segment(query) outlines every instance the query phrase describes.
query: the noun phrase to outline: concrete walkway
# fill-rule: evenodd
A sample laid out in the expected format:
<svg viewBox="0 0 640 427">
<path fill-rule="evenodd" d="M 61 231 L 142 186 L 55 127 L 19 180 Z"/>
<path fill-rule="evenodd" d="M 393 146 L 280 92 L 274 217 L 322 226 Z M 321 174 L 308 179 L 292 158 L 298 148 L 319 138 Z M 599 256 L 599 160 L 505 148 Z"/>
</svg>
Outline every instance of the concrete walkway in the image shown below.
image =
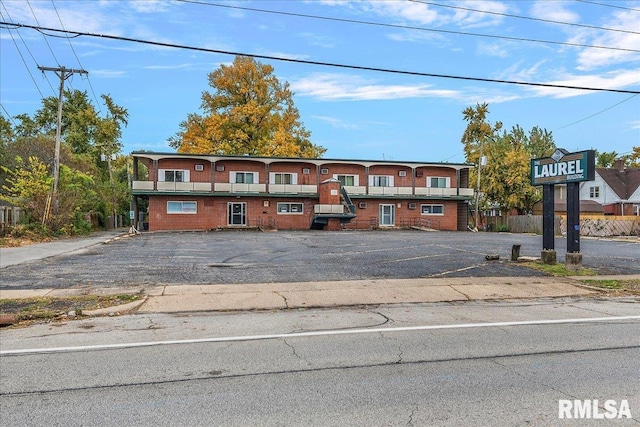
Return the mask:
<svg viewBox="0 0 640 427">
<path fill-rule="evenodd" d="M 98 315 L 135 310 L 142 312 L 157 312 L 170 313 L 196 311 L 268 310 L 406 303 L 450 302 L 457 301 L 515 298 L 535 298 L 594 295 L 601 291 L 578 285 L 578 277 L 474 277 L 470 278 L 428 278 L 361 280 L 322 282 L 288 283 L 185 285 L 162 286 L 156 285 L 112 288 L 48 289 L 14 289 L 0 290 L 0 299 L 14 299 L 36 297 L 62 297 L 71 295 L 140 293 L 146 297 L 142 300 L 122 306 L 108 308 L 83 313 L 89 315 Z M 21 263 L 79 250 L 126 236 L 128 232 L 114 231 L 97 233 L 87 238 L 58 240 L 54 242 L 31 245 L 26 247 L 0 249 L 0 267 Z M 640 275 L 630 276 L 611 276 L 612 279 L 640 279 Z M 599 280 L 610 278 L 599 276 Z"/>
</svg>

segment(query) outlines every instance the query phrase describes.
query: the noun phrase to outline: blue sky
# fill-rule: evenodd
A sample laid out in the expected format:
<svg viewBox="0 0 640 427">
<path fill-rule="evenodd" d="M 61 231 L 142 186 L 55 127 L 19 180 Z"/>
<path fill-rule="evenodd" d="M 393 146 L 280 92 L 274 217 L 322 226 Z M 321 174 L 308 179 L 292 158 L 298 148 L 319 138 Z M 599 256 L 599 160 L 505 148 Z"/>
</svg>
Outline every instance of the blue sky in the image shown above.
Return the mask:
<svg viewBox="0 0 640 427">
<path fill-rule="evenodd" d="M 347 1 L 341 0 L 281 1 L 124 1 L 0 0 L 1 21 L 253 55 L 439 75 L 635 91 L 640 91 L 640 1 L 443 1 Z M 257 60 L 272 65 L 279 81 L 289 83 L 304 126 L 310 131 L 312 143 L 325 147 L 329 158 L 465 162 L 460 140 L 465 127 L 462 109 L 488 102 L 491 122 L 501 121 L 507 130 L 518 124 L 528 132 L 534 125 L 552 131 L 556 145 L 571 151 L 590 149 L 627 153 L 640 144 L 640 95 L 517 85 L 353 69 L 266 59 Z M 172 48 L 89 36 L 66 38 L 46 36 L 32 29 L 0 28 L 0 102 L 2 115 L 33 114 L 41 105 L 42 96 L 57 96 L 59 81 L 53 72 L 41 73 L 37 66 L 85 69 L 89 78 L 77 74 L 67 80 L 65 87 L 87 91 L 92 102 L 106 112 L 99 95 L 108 94 L 129 112 L 129 124 L 123 132 L 124 153 L 139 150 L 173 152 L 166 142 L 189 113 L 199 112 L 202 91 L 209 90 L 207 74 L 235 59 L 233 55 Z"/>
</svg>

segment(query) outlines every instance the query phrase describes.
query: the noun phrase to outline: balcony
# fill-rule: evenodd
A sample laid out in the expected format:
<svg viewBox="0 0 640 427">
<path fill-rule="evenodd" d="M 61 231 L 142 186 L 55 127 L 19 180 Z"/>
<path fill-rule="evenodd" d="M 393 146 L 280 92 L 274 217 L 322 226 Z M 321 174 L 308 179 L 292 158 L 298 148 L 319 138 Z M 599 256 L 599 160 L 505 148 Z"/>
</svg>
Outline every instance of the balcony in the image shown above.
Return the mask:
<svg viewBox="0 0 640 427">
<path fill-rule="evenodd" d="M 314 207 L 314 214 L 345 214 L 345 206 L 341 204 L 336 205 L 326 204 L 315 204 Z"/>
<path fill-rule="evenodd" d="M 264 193 L 266 190 L 266 184 L 255 184 L 233 183 L 215 183 L 214 187 L 214 191 L 218 192 L 235 193 Z"/>
<path fill-rule="evenodd" d="M 211 184 L 202 182 L 167 182 L 157 181 L 157 190 L 160 191 L 183 192 L 211 192 Z"/>
<path fill-rule="evenodd" d="M 365 195 L 367 194 L 365 186 L 349 186 L 345 185 L 343 188 L 346 190 L 349 195 Z"/>
<path fill-rule="evenodd" d="M 269 184 L 269 193 L 290 194 L 313 194 L 317 193 L 317 185 L 308 185 L 286 184 Z"/>
<path fill-rule="evenodd" d="M 374 196 L 383 195 L 393 196 L 406 195 L 413 195 L 413 187 L 382 187 L 370 186 L 369 189 L 369 195 L 376 195 Z"/>
</svg>

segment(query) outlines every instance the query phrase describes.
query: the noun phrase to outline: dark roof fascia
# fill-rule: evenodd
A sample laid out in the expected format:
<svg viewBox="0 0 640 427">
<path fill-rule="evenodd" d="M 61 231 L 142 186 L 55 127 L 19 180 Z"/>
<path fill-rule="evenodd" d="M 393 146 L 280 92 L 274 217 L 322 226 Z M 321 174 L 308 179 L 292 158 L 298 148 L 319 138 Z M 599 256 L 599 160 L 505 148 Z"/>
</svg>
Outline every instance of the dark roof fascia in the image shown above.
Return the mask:
<svg viewBox="0 0 640 427">
<path fill-rule="evenodd" d="M 277 162 L 277 161 L 321 164 L 336 163 L 340 164 L 351 163 L 361 163 L 379 165 L 415 165 L 415 167 L 424 166 L 433 166 L 454 167 L 460 169 L 476 167 L 475 165 L 467 163 L 431 162 L 405 161 L 378 160 L 356 159 L 313 158 L 276 157 L 256 156 L 240 156 L 226 155 L 204 154 L 176 153 L 150 152 L 146 151 L 135 151 L 130 154 L 137 157 L 145 157 L 154 158 L 158 157 L 171 158 L 189 158 L 205 160 L 245 160 L 268 161 Z"/>
</svg>

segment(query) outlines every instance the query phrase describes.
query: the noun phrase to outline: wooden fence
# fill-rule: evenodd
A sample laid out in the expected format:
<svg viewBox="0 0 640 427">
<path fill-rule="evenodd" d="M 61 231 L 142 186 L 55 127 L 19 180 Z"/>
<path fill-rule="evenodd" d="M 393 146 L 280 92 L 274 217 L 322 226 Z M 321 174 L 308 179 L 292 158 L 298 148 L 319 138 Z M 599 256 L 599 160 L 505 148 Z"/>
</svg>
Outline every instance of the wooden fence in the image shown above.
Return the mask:
<svg viewBox="0 0 640 427">
<path fill-rule="evenodd" d="M 602 237 L 617 236 L 640 235 L 640 217 L 636 216 L 586 216 L 581 216 L 580 223 L 580 234 L 584 236 Z M 522 215 L 515 216 L 486 217 L 485 220 L 487 231 L 509 231 L 515 233 L 529 233 L 542 234 L 542 215 Z M 566 234 L 567 226 L 566 216 L 554 216 L 554 234 L 559 235 Z"/>
<path fill-rule="evenodd" d="M 23 208 L 18 207 L 6 206 L 2 205 L 4 206 L 0 206 L 0 235 L 4 235 L 5 232 L 9 227 L 18 225 L 22 221 L 26 218 L 27 210 Z"/>
</svg>

